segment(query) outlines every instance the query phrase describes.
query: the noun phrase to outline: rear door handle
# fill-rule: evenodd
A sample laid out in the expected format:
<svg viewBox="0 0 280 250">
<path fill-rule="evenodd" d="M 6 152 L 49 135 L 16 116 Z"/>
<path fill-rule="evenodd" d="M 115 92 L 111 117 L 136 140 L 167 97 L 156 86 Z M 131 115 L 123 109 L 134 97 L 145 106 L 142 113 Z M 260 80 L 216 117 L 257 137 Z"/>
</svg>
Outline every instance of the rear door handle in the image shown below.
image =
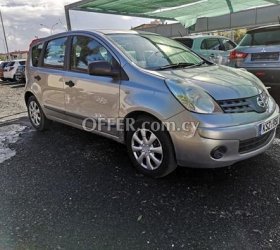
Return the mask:
<svg viewBox="0 0 280 250">
<path fill-rule="evenodd" d="M 38 75 L 34 77 L 35 80 L 40 81 L 41 79 L 42 78 Z"/>
<path fill-rule="evenodd" d="M 70 81 L 65 82 L 65 84 L 69 86 L 70 87 L 72 87 L 76 84 L 74 82 L 70 80 Z"/>
</svg>

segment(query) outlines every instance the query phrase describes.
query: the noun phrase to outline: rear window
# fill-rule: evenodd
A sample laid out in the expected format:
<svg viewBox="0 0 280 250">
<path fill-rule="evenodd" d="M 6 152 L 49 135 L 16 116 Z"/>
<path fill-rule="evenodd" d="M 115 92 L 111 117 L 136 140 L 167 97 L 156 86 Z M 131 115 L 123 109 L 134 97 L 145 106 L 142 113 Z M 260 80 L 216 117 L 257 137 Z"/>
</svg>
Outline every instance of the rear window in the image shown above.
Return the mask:
<svg viewBox="0 0 280 250">
<path fill-rule="evenodd" d="M 42 51 L 43 45 L 44 44 L 39 44 L 35 46 L 32 49 L 32 64 L 34 67 L 38 67 L 39 61 L 40 56 Z"/>
<path fill-rule="evenodd" d="M 60 38 L 49 41 L 44 55 L 44 66 L 55 68 L 63 68 L 64 64 L 65 51 L 66 47 L 67 37 L 62 37 L 64 38 Z"/>
<path fill-rule="evenodd" d="M 193 44 L 193 39 L 187 38 L 183 38 L 185 39 L 174 39 L 181 43 L 188 47 L 188 48 L 192 48 Z"/>
<path fill-rule="evenodd" d="M 271 30 L 256 32 L 251 33 L 247 33 L 240 43 L 240 46 L 246 46 L 273 45 L 280 45 L 280 29 L 276 29 L 278 30 Z"/>
<path fill-rule="evenodd" d="M 24 66 L 25 65 L 25 61 L 19 61 L 19 64 Z"/>
</svg>

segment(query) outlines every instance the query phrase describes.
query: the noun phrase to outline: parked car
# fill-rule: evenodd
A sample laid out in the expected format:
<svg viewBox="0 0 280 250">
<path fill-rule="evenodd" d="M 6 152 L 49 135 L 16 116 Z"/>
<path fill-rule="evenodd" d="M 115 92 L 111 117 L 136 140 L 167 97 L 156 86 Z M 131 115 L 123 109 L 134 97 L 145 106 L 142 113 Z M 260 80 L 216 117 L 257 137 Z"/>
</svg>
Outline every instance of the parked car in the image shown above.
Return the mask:
<svg viewBox="0 0 280 250">
<path fill-rule="evenodd" d="M 25 65 L 19 65 L 15 74 L 15 81 L 19 82 L 24 83 L 26 79 L 25 74 Z"/>
<path fill-rule="evenodd" d="M 73 31 L 55 35 L 31 43 L 27 67 L 27 82 L 25 92 L 25 99 L 31 124 L 40 131 L 48 128 L 51 120 L 57 121 L 107 137 L 127 145 L 128 154 L 134 166 L 144 174 L 155 177 L 162 177 L 173 171 L 178 165 L 205 168 L 214 168 L 227 166 L 262 153 L 272 144 L 279 121 L 279 108 L 260 80 L 245 70 L 216 65 L 201 58 L 176 41 L 151 33 L 131 31 L 124 32 L 112 31 Z"/>
<path fill-rule="evenodd" d="M 237 47 L 230 54 L 230 66 L 238 68 L 244 68 L 255 75 L 263 81 L 265 85 L 272 88 L 271 93 L 278 103 L 280 103 L 280 25 L 272 25 L 253 29 L 248 31 Z"/>
<path fill-rule="evenodd" d="M 0 79 L 3 81 L 7 80 L 4 78 L 4 69 L 7 65 L 9 62 L 2 62 L 0 65 Z"/>
<path fill-rule="evenodd" d="M 15 81 L 16 81 L 16 77 L 15 75 L 19 66 L 24 66 L 25 64 L 25 60 L 16 60 L 9 62 L 6 66 L 4 70 L 4 78 L 8 80 Z"/>
<path fill-rule="evenodd" d="M 228 38 L 220 36 L 204 35 L 195 35 L 197 36 L 192 36 L 178 37 L 174 38 L 175 40 L 180 42 L 201 56 L 215 63 L 224 65 L 228 65 L 229 61 L 228 59 L 229 53 L 229 51 L 235 48 L 236 44 Z"/>
</svg>

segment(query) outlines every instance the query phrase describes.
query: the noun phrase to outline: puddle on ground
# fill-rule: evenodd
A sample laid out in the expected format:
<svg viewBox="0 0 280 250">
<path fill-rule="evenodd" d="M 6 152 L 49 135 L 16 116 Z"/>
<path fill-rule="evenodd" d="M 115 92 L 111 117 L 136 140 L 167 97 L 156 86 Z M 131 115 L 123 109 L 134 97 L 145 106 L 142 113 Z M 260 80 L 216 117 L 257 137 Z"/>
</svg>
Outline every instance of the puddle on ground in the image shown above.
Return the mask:
<svg viewBox="0 0 280 250">
<path fill-rule="evenodd" d="M 280 139 L 279 138 L 275 138 L 273 144 L 276 145 L 280 146 Z"/>
<path fill-rule="evenodd" d="M 21 133 L 27 127 L 17 124 L 12 124 L 14 125 L 9 125 L 0 127 L 0 163 L 2 163 L 7 160 L 11 158 L 16 155 L 16 151 L 12 149 L 9 148 L 9 145 L 17 142 Z"/>
</svg>

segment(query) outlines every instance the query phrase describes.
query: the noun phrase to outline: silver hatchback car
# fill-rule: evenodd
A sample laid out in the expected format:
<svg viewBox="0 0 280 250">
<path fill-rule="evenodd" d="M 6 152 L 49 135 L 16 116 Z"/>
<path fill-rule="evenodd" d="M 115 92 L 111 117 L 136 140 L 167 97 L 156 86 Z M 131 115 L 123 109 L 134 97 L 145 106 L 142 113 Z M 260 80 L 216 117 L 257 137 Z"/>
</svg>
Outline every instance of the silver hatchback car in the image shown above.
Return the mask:
<svg viewBox="0 0 280 250">
<path fill-rule="evenodd" d="M 279 108 L 260 80 L 245 70 L 216 65 L 203 59 L 178 42 L 155 34 L 132 31 L 87 31 L 71 31 L 31 42 L 27 68 L 27 79 L 25 98 L 31 123 L 38 130 L 45 130 L 53 120 L 107 137 L 127 145 L 129 157 L 136 169 L 149 176 L 162 177 L 173 171 L 178 165 L 202 168 L 214 168 L 227 166 L 262 153 L 272 144 L 279 121 Z"/>
</svg>

